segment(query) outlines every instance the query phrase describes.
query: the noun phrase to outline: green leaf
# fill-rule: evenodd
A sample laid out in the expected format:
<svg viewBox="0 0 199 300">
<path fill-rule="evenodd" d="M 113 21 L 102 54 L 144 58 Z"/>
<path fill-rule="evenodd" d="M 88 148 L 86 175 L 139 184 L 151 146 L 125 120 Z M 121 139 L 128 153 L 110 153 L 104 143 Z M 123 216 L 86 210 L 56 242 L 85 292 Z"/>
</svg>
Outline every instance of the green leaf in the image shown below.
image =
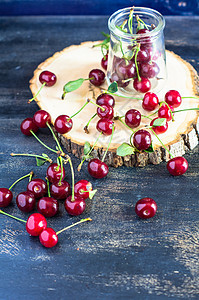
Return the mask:
<svg viewBox="0 0 199 300">
<path fill-rule="evenodd" d="M 148 153 L 150 153 L 154 152 L 153 146 L 151 141 L 151 145 L 149 146 L 150 147 L 145 150 L 144 151 Z"/>
<path fill-rule="evenodd" d="M 81 78 L 78 79 L 73 81 L 69 81 L 69 82 L 65 84 L 63 89 L 65 93 L 68 93 L 73 91 L 79 88 L 83 83 L 85 79 Z"/>
<path fill-rule="evenodd" d="M 45 164 L 46 160 L 44 159 L 40 159 L 36 157 L 36 160 L 37 166 L 43 166 L 41 165 Z"/>
<path fill-rule="evenodd" d="M 91 148 L 91 147 L 90 143 L 86 141 L 84 145 L 84 155 L 87 155 L 89 152 Z"/>
<path fill-rule="evenodd" d="M 110 34 L 107 34 L 103 32 L 101 32 L 102 35 L 110 39 Z"/>
<path fill-rule="evenodd" d="M 108 88 L 108 92 L 113 93 L 117 92 L 118 90 L 118 86 L 117 82 L 114 81 L 114 82 L 110 84 Z"/>
<path fill-rule="evenodd" d="M 166 123 L 166 118 L 157 118 L 154 122 L 152 126 L 155 127 L 160 126 L 164 126 Z"/>
<path fill-rule="evenodd" d="M 135 148 L 128 144 L 128 143 L 124 143 L 118 147 L 117 150 L 117 155 L 122 156 L 130 155 L 135 153 Z"/>
</svg>

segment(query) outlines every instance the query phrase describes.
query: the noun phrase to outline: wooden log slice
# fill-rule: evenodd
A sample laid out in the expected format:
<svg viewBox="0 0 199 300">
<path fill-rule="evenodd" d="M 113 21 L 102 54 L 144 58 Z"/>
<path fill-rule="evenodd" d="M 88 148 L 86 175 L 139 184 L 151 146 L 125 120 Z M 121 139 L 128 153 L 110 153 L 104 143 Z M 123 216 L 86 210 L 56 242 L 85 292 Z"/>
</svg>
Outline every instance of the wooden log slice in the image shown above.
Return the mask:
<svg viewBox="0 0 199 300">
<path fill-rule="evenodd" d="M 79 45 L 71 46 L 60 52 L 56 53 L 38 66 L 34 72 L 34 76 L 30 81 L 30 88 L 34 96 L 41 86 L 39 79 L 39 74 L 44 70 L 49 70 L 56 74 L 57 78 L 56 84 L 51 87 L 44 87 L 38 95 L 36 101 L 40 108 L 49 112 L 52 118 L 53 124 L 57 116 L 64 114 L 71 116 L 79 110 L 88 98 L 95 99 L 102 92 L 101 88 L 108 88 L 106 83 L 99 88 L 93 86 L 89 81 L 85 81 L 81 87 L 75 91 L 67 94 L 64 100 L 61 99 L 64 84 L 69 81 L 81 78 L 88 78 L 89 71 L 95 68 L 101 68 L 100 64 L 102 56 L 99 47 L 91 47 L 99 42 L 86 42 Z M 198 145 L 199 124 L 197 111 L 176 112 L 174 122 L 170 121 L 168 130 L 163 134 L 159 135 L 162 141 L 174 156 L 182 155 L 188 150 L 192 149 Z M 105 161 L 109 165 L 116 167 L 124 165 L 129 167 L 136 166 L 144 166 L 149 163 L 156 164 L 169 159 L 169 156 L 156 137 L 152 135 L 153 144 L 155 151 L 149 154 L 145 152 L 123 157 L 116 155 L 116 149 L 124 142 L 129 143 L 130 131 L 116 119 L 115 124 L 116 129 L 108 152 Z M 191 65 L 172 52 L 166 51 L 168 79 L 164 88 L 158 95 L 160 101 L 164 99 L 164 95 L 168 90 L 173 89 L 178 90 L 182 96 L 192 97 L 199 94 L 198 81 L 197 73 Z M 89 127 L 89 134 L 85 133 L 84 127 L 88 121 L 96 112 L 96 108 L 93 104 L 89 103 L 78 115 L 73 118 L 73 128 L 69 133 L 62 135 L 58 134 L 62 143 L 68 152 L 72 152 L 76 156 L 81 158 L 83 154 L 83 148 L 86 140 L 93 145 L 100 133 L 96 129 L 96 124 L 99 117 L 94 118 Z M 126 111 L 132 108 L 138 109 L 144 115 L 148 114 L 142 108 L 140 100 L 126 99 L 116 96 L 115 115 L 124 115 Z M 102 158 L 103 154 L 106 149 L 110 136 L 101 136 L 93 152 L 94 157 Z M 187 98 L 182 101 L 180 109 L 198 107 L 199 103 L 197 99 Z M 141 127 L 149 124 L 149 120 L 143 117 Z"/>
</svg>

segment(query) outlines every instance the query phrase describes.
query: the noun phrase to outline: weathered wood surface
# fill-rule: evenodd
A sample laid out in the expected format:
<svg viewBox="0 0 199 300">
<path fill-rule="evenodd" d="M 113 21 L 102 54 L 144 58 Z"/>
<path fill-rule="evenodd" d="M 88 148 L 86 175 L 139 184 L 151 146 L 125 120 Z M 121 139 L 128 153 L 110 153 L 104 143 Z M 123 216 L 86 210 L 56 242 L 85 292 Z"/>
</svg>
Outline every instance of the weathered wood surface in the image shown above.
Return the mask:
<svg viewBox="0 0 199 300">
<path fill-rule="evenodd" d="M 118 169 L 111 168 L 108 177 L 102 180 L 94 180 L 88 176 L 85 163 L 80 174 L 76 173 L 76 180 L 83 178 L 91 180 L 94 187 L 98 188 L 98 192 L 93 200 L 89 201 L 83 217 L 91 217 L 94 221 L 60 235 L 60 243 L 53 249 L 42 248 L 37 238 L 30 238 L 26 233 L 23 224 L 0 215 L 0 244 L 1 264 L 0 299 L 80 299 L 162 299 L 197 299 L 199 287 L 198 238 L 198 216 L 199 206 L 198 199 L 199 153 L 198 148 L 185 156 L 189 162 L 189 169 L 185 175 L 175 179 L 167 173 L 164 162 L 156 166 L 149 165 L 144 168 L 134 169 L 122 167 Z M 101 39 L 100 31 L 106 31 L 107 18 L 82 17 L 74 18 L 42 17 L 24 18 L 0 18 L 1 71 L 0 76 L 0 161 L 1 175 L 0 186 L 8 187 L 17 178 L 34 169 L 36 177 L 44 178 L 46 166 L 36 167 L 34 159 L 9 157 L 10 152 L 47 153 L 33 138 L 27 138 L 20 133 L 19 127 L 22 120 L 28 116 L 32 116 L 37 109 L 37 104 L 26 105 L 31 95 L 28 83 L 36 66 L 54 53 L 71 44 L 78 44 L 83 41 Z M 188 18 L 168 17 L 165 35 L 167 48 L 191 63 L 198 72 L 199 63 L 198 57 L 199 49 L 198 30 L 199 18 Z M 137 200 L 147 195 L 157 200 L 158 207 L 157 215 L 152 220 L 142 221 L 136 217 L 132 208 Z M 48 225 L 58 230 L 80 219 L 68 217 L 61 202 L 59 216 L 48 220 Z M 4 210 L 24 219 L 28 216 L 20 212 L 13 201 L 13 205 Z M 47 129 L 38 134 L 50 146 L 55 145 Z M 14 195 L 25 189 L 26 182 L 22 182 L 14 188 Z M 72 157 L 76 169 L 80 159 Z M 70 172 L 67 168 L 67 178 L 70 182 Z"/>
</svg>

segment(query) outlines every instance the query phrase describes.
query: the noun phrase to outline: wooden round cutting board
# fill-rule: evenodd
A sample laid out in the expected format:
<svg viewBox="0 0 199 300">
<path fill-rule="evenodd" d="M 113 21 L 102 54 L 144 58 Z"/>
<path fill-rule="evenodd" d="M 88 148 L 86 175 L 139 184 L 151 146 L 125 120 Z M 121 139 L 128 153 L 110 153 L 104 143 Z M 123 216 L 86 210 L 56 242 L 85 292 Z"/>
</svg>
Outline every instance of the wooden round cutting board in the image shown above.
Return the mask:
<svg viewBox="0 0 199 300">
<path fill-rule="evenodd" d="M 63 91 L 63 87 L 68 81 L 75 80 L 79 78 L 88 78 L 89 71 L 95 68 L 101 68 L 100 64 L 102 55 L 99 47 L 93 48 L 93 45 L 100 42 L 86 42 L 79 45 L 71 46 L 60 52 L 56 53 L 38 66 L 34 72 L 34 76 L 30 81 L 30 88 L 34 96 L 41 86 L 39 79 L 39 75 L 42 71 L 47 70 L 51 71 L 57 75 L 57 83 L 51 87 L 44 87 L 38 95 L 36 101 L 40 108 L 50 112 L 53 124 L 57 116 L 64 114 L 71 116 L 81 108 L 88 98 L 95 100 L 98 95 L 102 93 L 102 89 L 107 88 L 107 83 L 103 84 L 100 88 L 92 86 L 89 81 L 85 81 L 80 88 L 66 95 L 64 100 L 61 99 Z M 198 115 L 195 110 L 176 113 L 174 122 L 169 121 L 169 127 L 167 131 L 159 136 L 163 142 L 174 156 L 183 155 L 186 150 L 192 149 L 198 145 L 198 138 L 199 126 Z M 131 131 L 124 126 L 120 121 L 115 120 L 115 131 L 114 136 L 105 160 L 107 164 L 116 167 L 124 165 L 127 166 L 144 166 L 150 163 L 157 164 L 164 160 L 168 160 L 169 156 L 156 137 L 152 133 L 153 144 L 155 151 L 152 153 L 141 152 L 123 157 L 116 155 L 116 149 L 124 142 L 129 143 L 129 139 Z M 193 97 L 199 94 L 198 76 L 193 67 L 188 63 L 172 52 L 166 51 L 167 68 L 168 78 L 164 88 L 158 95 L 160 101 L 164 100 L 164 96 L 167 91 L 171 89 L 178 90 L 183 97 Z M 68 152 L 72 152 L 76 156 L 81 158 L 83 154 L 84 142 L 88 141 L 92 146 L 100 133 L 96 130 L 97 116 L 93 119 L 89 126 L 89 134 L 85 133 L 84 127 L 88 121 L 96 112 L 96 106 L 90 103 L 77 115 L 73 119 L 73 128 L 69 133 L 62 135 L 58 134 L 62 143 Z M 114 109 L 115 115 L 124 115 L 126 111 L 132 108 L 138 109 L 144 115 L 151 114 L 143 110 L 141 104 L 140 100 L 127 99 L 117 96 L 115 98 L 116 104 Z M 101 136 L 93 152 L 93 156 L 101 159 L 110 139 L 110 136 Z M 199 103 L 198 99 L 187 98 L 183 100 L 179 109 L 198 107 Z M 149 124 L 149 120 L 143 117 L 141 127 Z"/>
</svg>

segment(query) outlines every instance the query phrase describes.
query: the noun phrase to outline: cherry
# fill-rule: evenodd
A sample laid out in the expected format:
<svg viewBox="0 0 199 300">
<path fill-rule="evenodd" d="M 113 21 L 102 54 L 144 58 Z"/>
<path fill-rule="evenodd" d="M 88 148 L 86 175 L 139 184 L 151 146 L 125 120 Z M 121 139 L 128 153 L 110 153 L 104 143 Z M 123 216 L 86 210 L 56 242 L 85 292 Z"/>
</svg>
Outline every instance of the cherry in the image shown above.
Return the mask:
<svg viewBox="0 0 199 300">
<path fill-rule="evenodd" d="M 47 126 L 47 121 L 50 125 L 51 121 L 51 119 L 50 115 L 47 111 L 43 110 L 40 110 L 36 112 L 33 117 L 34 123 L 40 128 L 46 128 Z"/>
<path fill-rule="evenodd" d="M 33 213 L 35 214 L 30 215 L 26 223 L 26 230 L 30 235 L 35 236 L 39 236 L 42 231 L 47 228 L 47 223 L 46 219 L 42 214 L 38 213 Z"/>
<path fill-rule="evenodd" d="M 55 121 L 54 126 L 57 132 L 63 134 L 67 133 L 68 132 L 72 129 L 73 125 L 73 122 L 71 118 L 67 115 L 61 115 L 57 117 Z"/>
<path fill-rule="evenodd" d="M 149 62 L 151 63 L 147 62 L 149 63 L 144 63 L 140 64 L 139 68 L 140 76 L 147 78 L 152 78 L 156 77 L 160 70 L 158 65 L 154 62 Z"/>
<path fill-rule="evenodd" d="M 65 170 L 63 166 L 63 177 L 62 174 L 61 167 L 60 165 L 59 167 L 57 163 L 53 163 L 47 168 L 47 172 L 46 174 L 48 179 L 51 183 L 55 183 L 59 181 L 61 177 L 61 175 L 63 180 L 65 176 Z"/>
<path fill-rule="evenodd" d="M 81 179 L 83 180 L 78 181 L 74 186 L 74 191 L 75 195 L 82 197 L 84 199 L 90 198 L 89 195 L 89 191 L 90 193 L 93 189 L 92 190 L 92 185 L 89 181 L 85 180 Z"/>
<path fill-rule="evenodd" d="M 11 202 L 13 198 L 13 194 L 12 193 L 9 189 L 5 188 L 0 188 L 0 207 L 7 207 Z"/>
<path fill-rule="evenodd" d="M 59 204 L 57 200 L 51 197 L 43 197 L 38 201 L 37 205 L 37 209 L 39 212 L 40 213 L 46 217 L 52 217 L 57 214 L 59 208 Z"/>
<path fill-rule="evenodd" d="M 29 182 L 27 186 L 27 190 L 33 193 L 36 199 L 39 198 L 43 197 L 47 192 L 47 185 L 45 181 L 41 179 L 37 178 L 38 179 L 34 179 Z"/>
<path fill-rule="evenodd" d="M 144 28 L 140 29 L 139 29 L 136 34 L 141 34 L 150 33 L 150 31 L 148 29 Z"/>
<path fill-rule="evenodd" d="M 99 178 L 97 179 L 103 178 L 107 175 L 109 171 L 109 166 L 108 168 L 107 164 L 96 158 L 93 159 L 92 158 L 88 164 L 88 171 L 91 176 L 95 178 Z"/>
<path fill-rule="evenodd" d="M 123 80 L 130 78 L 132 78 L 136 77 L 136 70 L 135 63 L 133 62 L 131 62 L 127 64 L 125 60 L 123 59 L 117 64 L 116 68 L 116 72 L 119 78 Z"/>
<path fill-rule="evenodd" d="M 107 70 L 108 62 L 108 54 L 107 54 L 102 58 L 101 63 L 101 65 L 103 69 Z"/>
<path fill-rule="evenodd" d="M 168 124 L 166 120 L 165 125 L 157 126 L 153 126 L 154 121 L 157 119 L 159 119 L 159 117 L 154 118 L 150 123 L 150 127 L 151 125 L 153 130 L 156 134 L 161 134 L 167 131 L 168 127 Z"/>
<path fill-rule="evenodd" d="M 79 215 L 83 213 L 86 207 L 86 205 L 85 201 L 82 197 L 75 195 L 74 197 L 74 201 L 70 201 L 72 200 L 72 196 L 70 196 L 65 200 L 64 204 L 65 208 L 68 213 L 69 214 L 75 216 Z"/>
<path fill-rule="evenodd" d="M 156 94 L 151 92 L 147 92 L 144 96 L 142 104 L 143 109 L 147 110 L 148 111 L 152 111 L 157 108 L 157 107 L 159 104 L 159 100 Z"/>
<path fill-rule="evenodd" d="M 112 128 L 114 124 L 114 122 L 113 121 L 106 118 L 101 118 L 97 123 L 96 127 L 98 131 L 103 133 L 105 135 L 111 135 L 112 133 Z"/>
<path fill-rule="evenodd" d="M 129 85 L 129 81 L 125 81 L 120 78 L 119 77 L 117 73 L 115 71 L 111 76 L 110 81 L 113 82 L 115 81 L 115 83 L 116 81 L 119 87 L 123 87 L 123 88 Z"/>
<path fill-rule="evenodd" d="M 167 164 L 167 169 L 171 175 L 176 176 L 182 175 L 186 172 L 188 168 L 188 164 L 187 160 L 183 157 L 182 156 L 178 156 L 178 157 L 173 158 L 168 161 Z"/>
<path fill-rule="evenodd" d="M 180 106 L 182 102 L 182 100 L 181 96 L 179 92 L 175 90 L 169 90 L 165 95 L 165 102 L 172 106 L 174 107 L 172 108 L 176 108 Z"/>
<path fill-rule="evenodd" d="M 171 110 L 170 112 L 170 110 L 169 109 L 167 105 L 166 104 L 162 104 L 159 109 L 158 112 L 158 117 L 161 118 L 166 118 L 168 122 L 169 121 L 173 119 L 172 118 L 171 111 L 174 111 L 174 108 L 173 107 L 169 105 L 169 106 Z"/>
<path fill-rule="evenodd" d="M 101 94 L 97 97 L 96 102 L 96 104 L 100 105 L 100 106 L 105 104 L 106 106 L 107 104 L 113 107 L 115 106 L 115 101 L 113 97 L 114 96 L 112 96 L 108 94 L 105 93 Z"/>
<path fill-rule="evenodd" d="M 156 213 L 157 209 L 157 205 L 155 201 L 151 198 L 145 197 L 147 198 L 143 198 L 138 201 L 137 202 L 135 206 L 135 211 L 137 215 L 141 218 L 146 219 L 153 217 Z"/>
<path fill-rule="evenodd" d="M 141 121 L 141 114 L 138 110 L 134 109 L 131 109 L 127 111 L 125 115 L 125 122 L 130 128 L 134 128 L 139 126 Z"/>
<path fill-rule="evenodd" d="M 33 193 L 29 191 L 25 191 L 18 194 L 16 198 L 16 202 L 19 209 L 24 212 L 29 212 L 33 210 L 35 206 L 36 202 L 35 197 Z"/>
<path fill-rule="evenodd" d="M 148 92 L 151 88 L 151 84 L 149 80 L 150 79 L 144 78 L 146 77 L 141 77 L 140 80 L 137 78 L 134 79 L 133 85 L 135 90 L 139 92 L 144 93 Z"/>
<path fill-rule="evenodd" d="M 101 107 L 99 107 L 97 109 L 97 115 L 101 118 L 102 118 L 111 119 L 109 120 L 113 119 L 114 115 L 114 112 L 113 107 L 107 104 L 103 104 L 102 106 L 101 104 Z M 103 108 L 106 110 L 102 110 L 101 108 L 102 107 Z"/>
<path fill-rule="evenodd" d="M 42 84 L 45 83 L 45 86 L 51 87 L 52 86 L 56 83 L 57 79 L 55 74 L 49 71 L 45 70 L 46 71 L 43 71 L 40 73 L 39 80 Z"/>
<path fill-rule="evenodd" d="M 51 228 L 47 228 L 45 229 L 40 233 L 39 237 L 40 243 L 44 246 L 48 248 L 52 248 L 53 247 L 57 244 L 58 240 L 58 237 L 55 231 Z"/>
<path fill-rule="evenodd" d="M 27 118 L 23 120 L 20 127 L 21 131 L 24 135 L 30 136 L 33 134 L 29 131 L 33 131 L 35 133 L 37 132 L 39 128 L 38 127 L 33 120 L 33 118 Z"/>
<path fill-rule="evenodd" d="M 91 78 L 90 81 L 93 85 L 98 86 L 99 86 L 104 83 L 105 79 L 105 74 L 102 70 L 98 69 L 95 69 L 91 70 L 89 74 L 89 78 Z"/>
<path fill-rule="evenodd" d="M 143 48 L 145 47 L 141 48 L 141 46 L 139 52 L 138 50 L 137 58 L 137 62 L 143 63 L 144 62 L 148 62 L 151 58 L 150 52 L 148 48 Z M 135 55 L 133 58 L 133 61 L 135 61 Z"/>
<path fill-rule="evenodd" d="M 135 133 L 133 137 L 133 143 L 135 147 L 139 150 L 144 150 L 148 149 L 151 144 L 151 136 L 149 132 L 143 129 L 141 129 L 136 132 Z"/>
<path fill-rule="evenodd" d="M 65 199 L 70 195 L 71 191 L 70 184 L 66 181 L 62 180 L 61 182 L 57 182 L 52 184 L 50 187 L 50 192 L 51 196 L 59 200 L 64 199 Z"/>
</svg>

